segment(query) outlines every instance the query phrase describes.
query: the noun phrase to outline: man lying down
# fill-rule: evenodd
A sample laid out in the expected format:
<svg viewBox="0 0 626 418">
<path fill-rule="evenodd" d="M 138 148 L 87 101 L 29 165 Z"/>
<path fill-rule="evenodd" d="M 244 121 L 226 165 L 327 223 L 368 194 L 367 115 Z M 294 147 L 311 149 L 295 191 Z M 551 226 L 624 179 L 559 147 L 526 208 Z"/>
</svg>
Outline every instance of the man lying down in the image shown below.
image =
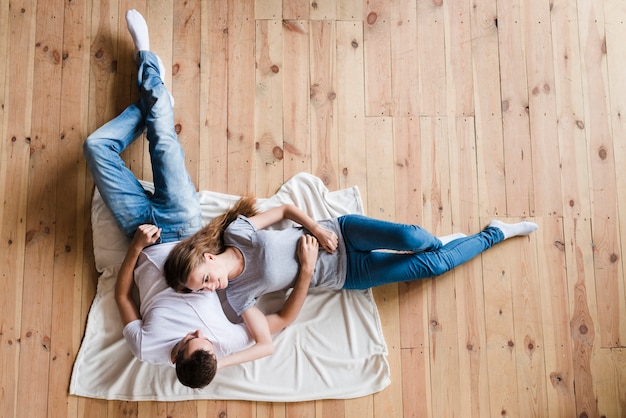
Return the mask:
<svg viewBox="0 0 626 418">
<path fill-rule="evenodd" d="M 247 350 L 253 341 L 244 325 L 231 323 L 225 315 L 216 292 L 177 293 L 167 285 L 162 270 L 165 260 L 175 244 L 202 229 L 201 210 L 195 188 L 186 169 L 183 151 L 176 134 L 173 121 L 173 98 L 163 83 L 165 69 L 159 57 L 150 51 L 147 25 L 142 15 L 134 9 L 126 13 L 127 26 L 135 44 L 135 61 L 138 73 L 137 80 L 140 96 L 137 102 L 129 106 L 119 115 L 92 133 L 84 143 L 84 153 L 95 182 L 104 202 L 111 211 L 120 230 L 132 240 L 118 274 L 115 289 L 115 298 L 124 327 L 123 334 L 131 351 L 140 361 L 175 366 L 178 380 L 185 385 L 194 388 L 204 387 L 212 380 L 218 368 L 237 363 L 237 355 Z M 145 132 L 147 133 L 155 190 L 153 194 L 146 193 L 131 171 L 126 168 L 119 154 Z M 133 297 L 133 282 L 139 291 L 139 303 Z M 220 361 L 234 356 L 234 360 L 224 363 Z"/>
</svg>

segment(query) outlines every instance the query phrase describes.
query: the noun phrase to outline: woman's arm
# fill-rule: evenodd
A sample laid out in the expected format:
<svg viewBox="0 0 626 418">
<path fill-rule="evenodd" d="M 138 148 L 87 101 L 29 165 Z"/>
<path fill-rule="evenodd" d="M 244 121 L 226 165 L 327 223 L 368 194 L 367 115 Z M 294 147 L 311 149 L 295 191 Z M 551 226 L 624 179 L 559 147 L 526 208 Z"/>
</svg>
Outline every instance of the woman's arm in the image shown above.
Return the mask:
<svg viewBox="0 0 626 418">
<path fill-rule="evenodd" d="M 322 227 L 314 220 L 296 206 L 289 204 L 285 204 L 268 210 L 249 218 L 250 221 L 254 224 L 257 229 L 263 229 L 272 225 L 284 219 L 288 219 L 301 225 L 315 236 L 320 244 L 327 252 L 332 253 L 337 248 L 338 238 L 334 232 Z"/>
<path fill-rule="evenodd" d="M 139 226 L 130 244 L 123 262 L 118 273 L 115 289 L 115 298 L 122 321 L 124 325 L 137 319 L 140 319 L 139 308 L 132 299 L 133 277 L 134 269 L 140 254 L 143 248 L 156 242 L 160 236 L 161 229 L 154 225 L 145 224 Z"/>
<path fill-rule="evenodd" d="M 280 311 L 266 316 L 272 334 L 282 330 L 292 323 L 297 317 L 304 303 L 316 265 L 319 245 L 315 237 L 307 234 L 301 237 L 298 244 L 298 256 L 300 264 L 299 273 L 291 293 Z"/>
<path fill-rule="evenodd" d="M 318 244 L 316 239 L 310 235 L 305 235 L 299 240 L 298 255 L 300 262 L 300 269 L 296 283 L 290 295 L 287 299 L 282 309 L 277 313 L 265 315 L 255 306 L 245 311 L 242 316 L 248 330 L 256 342 L 253 346 L 218 360 L 218 369 L 221 368 L 254 360 L 271 355 L 274 349 L 272 334 L 283 329 L 295 320 L 304 303 L 315 267 L 318 251 Z"/>
<path fill-rule="evenodd" d="M 230 355 L 218 360 L 218 369 L 237 364 L 248 362 L 268 356 L 273 353 L 274 347 L 272 338 L 266 317 L 255 305 L 243 313 L 242 317 L 248 330 L 256 343 L 252 346 L 248 348 Z"/>
</svg>

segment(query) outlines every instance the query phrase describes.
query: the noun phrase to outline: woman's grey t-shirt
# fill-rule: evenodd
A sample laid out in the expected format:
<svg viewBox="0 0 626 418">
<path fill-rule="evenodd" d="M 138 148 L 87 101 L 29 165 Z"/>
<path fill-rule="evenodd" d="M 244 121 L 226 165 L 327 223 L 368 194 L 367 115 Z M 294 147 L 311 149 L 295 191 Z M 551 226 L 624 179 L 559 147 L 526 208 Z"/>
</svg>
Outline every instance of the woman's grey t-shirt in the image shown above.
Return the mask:
<svg viewBox="0 0 626 418">
<path fill-rule="evenodd" d="M 258 230 L 245 216 L 241 215 L 228 226 L 224 233 L 224 241 L 226 245 L 238 248 L 244 256 L 244 270 L 239 276 L 230 280 L 226 292 L 227 300 L 237 315 L 240 315 L 255 304 L 258 297 L 268 293 L 293 287 L 299 271 L 299 260 L 297 254 L 298 241 L 307 231 L 301 227 L 296 227 L 279 230 L 264 229 Z M 336 233 L 339 238 L 338 246 L 332 255 L 320 247 L 316 264 L 310 287 L 324 287 L 338 289 L 342 289 L 346 276 L 346 255 L 345 246 L 337 219 L 330 219 L 317 222 L 322 226 Z"/>
</svg>

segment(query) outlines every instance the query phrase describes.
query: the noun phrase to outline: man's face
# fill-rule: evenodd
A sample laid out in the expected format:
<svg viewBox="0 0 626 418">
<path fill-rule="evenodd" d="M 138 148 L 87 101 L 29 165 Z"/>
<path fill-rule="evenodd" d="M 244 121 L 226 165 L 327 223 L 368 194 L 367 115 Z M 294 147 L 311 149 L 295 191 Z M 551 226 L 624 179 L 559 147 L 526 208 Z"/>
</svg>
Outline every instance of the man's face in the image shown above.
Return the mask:
<svg viewBox="0 0 626 418">
<path fill-rule="evenodd" d="M 178 342 L 174 348 L 173 353 L 174 360 L 179 352 L 182 351 L 183 355 L 183 358 L 187 359 L 191 354 L 198 350 L 202 350 L 206 351 L 214 356 L 213 344 L 204 336 L 200 330 L 196 330 L 189 333 Z"/>
</svg>

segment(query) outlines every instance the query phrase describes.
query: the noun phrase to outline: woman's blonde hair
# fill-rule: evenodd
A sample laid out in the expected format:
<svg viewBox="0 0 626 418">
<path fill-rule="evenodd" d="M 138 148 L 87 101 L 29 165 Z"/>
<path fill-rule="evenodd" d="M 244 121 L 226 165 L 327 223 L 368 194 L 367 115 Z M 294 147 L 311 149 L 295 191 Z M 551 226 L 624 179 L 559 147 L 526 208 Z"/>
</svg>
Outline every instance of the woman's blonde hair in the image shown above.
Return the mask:
<svg viewBox="0 0 626 418">
<path fill-rule="evenodd" d="M 179 242 L 171 251 L 164 265 L 164 272 L 167 283 L 176 291 L 189 293 L 191 291 L 186 285 L 187 279 L 194 268 L 201 264 L 205 253 L 217 255 L 225 251 L 225 245 L 223 239 L 224 232 L 228 225 L 236 219 L 240 214 L 250 218 L 258 213 L 256 206 L 256 199 L 251 196 L 244 196 L 229 210 L 215 218 L 207 225 L 192 236 Z"/>
</svg>

